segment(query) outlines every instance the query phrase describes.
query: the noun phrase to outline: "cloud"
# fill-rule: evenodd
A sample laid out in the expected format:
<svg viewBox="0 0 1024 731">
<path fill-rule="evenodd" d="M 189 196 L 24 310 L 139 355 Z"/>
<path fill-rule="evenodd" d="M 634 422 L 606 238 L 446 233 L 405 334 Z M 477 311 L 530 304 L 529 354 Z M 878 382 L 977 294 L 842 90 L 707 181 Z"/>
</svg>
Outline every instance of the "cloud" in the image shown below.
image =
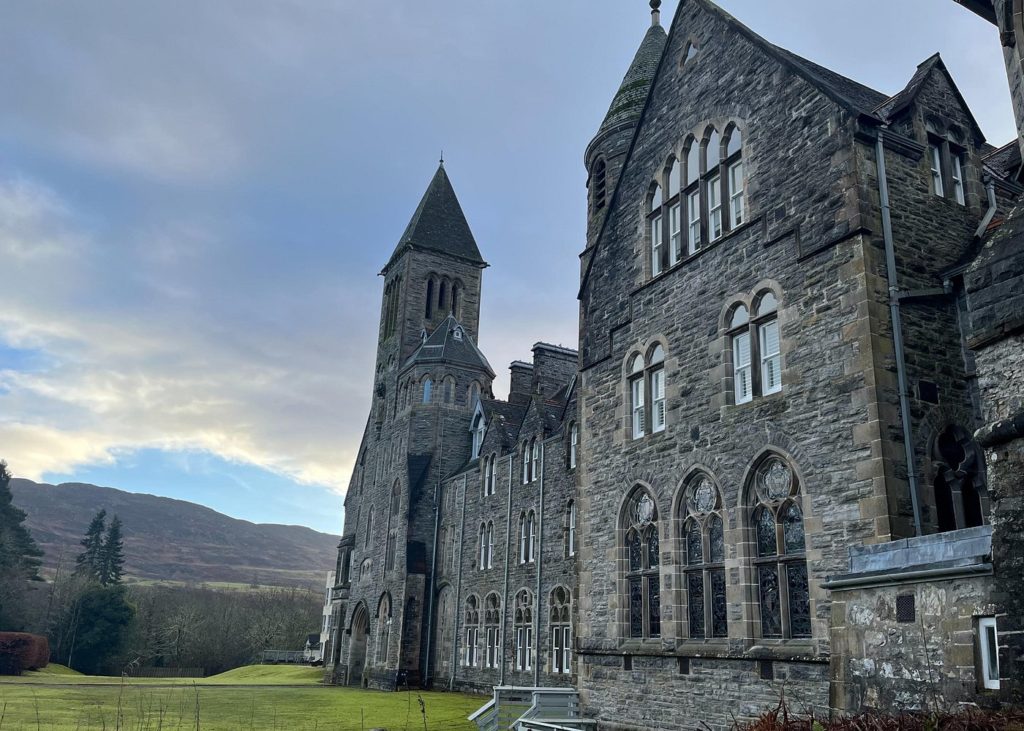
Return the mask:
<svg viewBox="0 0 1024 731">
<path fill-rule="evenodd" d="M 338 310 L 314 295 L 302 308 L 301 321 L 270 317 L 259 307 L 237 313 L 235 300 L 204 297 L 200 306 L 179 293 L 195 286 L 194 268 L 217 267 L 215 245 L 201 253 L 194 243 L 218 241 L 217 234 L 188 225 L 160 233 L 150 248 L 143 229 L 128 247 L 96 240 L 93 233 L 73 228 L 81 222 L 55 191 L 23 179 L 0 181 L 0 211 L 22 211 L 14 223 L 1 228 L 0 252 L 47 251 L 50 259 L 43 265 L 25 268 L 7 284 L 0 305 L 0 340 L 14 347 L 31 347 L 45 352 L 48 365 L 23 372 L 0 363 L 0 448 L 16 473 L 38 479 L 45 472 L 71 473 L 76 466 L 117 461 L 119 453 L 136 449 L 203 450 L 236 462 L 255 465 L 302 482 L 345 488 L 359 425 L 343 419 L 346 403 L 353 410 L 363 408 L 364 392 L 343 379 L 343 371 L 370 372 L 369 355 L 342 351 L 328 343 L 309 347 L 324 323 L 324 313 Z M 144 251 L 128 267 L 136 277 L 135 289 L 113 288 L 125 269 L 103 270 L 103 250 Z"/>
</svg>

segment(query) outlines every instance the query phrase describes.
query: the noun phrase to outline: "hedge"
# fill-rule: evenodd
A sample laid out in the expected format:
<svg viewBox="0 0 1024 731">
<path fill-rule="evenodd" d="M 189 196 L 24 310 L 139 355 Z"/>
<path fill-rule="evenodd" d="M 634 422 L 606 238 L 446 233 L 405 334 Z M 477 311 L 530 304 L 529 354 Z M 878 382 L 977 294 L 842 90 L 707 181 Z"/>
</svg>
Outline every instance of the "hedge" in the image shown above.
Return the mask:
<svg viewBox="0 0 1024 731">
<path fill-rule="evenodd" d="M 0 675 L 20 675 L 23 670 L 36 670 L 46 667 L 49 661 L 50 653 L 48 642 L 45 636 L 26 633 L 14 632 L 0 632 Z"/>
</svg>

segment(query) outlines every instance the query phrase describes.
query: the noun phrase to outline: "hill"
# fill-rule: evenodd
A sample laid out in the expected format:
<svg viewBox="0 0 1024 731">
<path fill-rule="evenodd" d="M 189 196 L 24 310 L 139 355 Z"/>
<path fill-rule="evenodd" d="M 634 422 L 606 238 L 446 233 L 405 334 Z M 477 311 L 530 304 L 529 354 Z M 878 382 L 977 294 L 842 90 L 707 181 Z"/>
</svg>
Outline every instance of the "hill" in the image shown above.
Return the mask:
<svg viewBox="0 0 1024 731">
<path fill-rule="evenodd" d="M 135 580 L 299 586 L 321 590 L 326 574 L 336 563 L 338 537 L 300 526 L 258 524 L 232 518 L 200 505 L 179 500 L 80 483 L 44 484 L 16 478 L 11 484 L 15 504 L 27 513 L 26 524 L 45 553 L 44 570 L 51 574 L 63 552 L 65 562 L 72 564 L 81 549 L 79 543 L 92 516 L 100 509 L 119 516 L 125 525 L 125 575 Z"/>
</svg>

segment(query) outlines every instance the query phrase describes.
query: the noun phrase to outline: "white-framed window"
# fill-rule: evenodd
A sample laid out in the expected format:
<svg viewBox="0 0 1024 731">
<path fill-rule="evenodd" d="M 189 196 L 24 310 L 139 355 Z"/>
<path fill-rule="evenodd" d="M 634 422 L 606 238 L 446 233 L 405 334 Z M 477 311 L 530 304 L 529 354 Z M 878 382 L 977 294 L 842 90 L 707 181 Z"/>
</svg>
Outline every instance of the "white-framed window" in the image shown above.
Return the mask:
<svg viewBox="0 0 1024 731">
<path fill-rule="evenodd" d="M 532 479 L 530 470 L 531 466 L 531 452 L 529 442 L 524 441 L 521 452 L 522 464 L 522 484 L 528 484 Z"/>
<path fill-rule="evenodd" d="M 498 627 L 488 627 L 486 631 L 486 651 L 485 668 L 494 669 L 498 667 L 498 660 L 500 656 L 499 644 L 500 636 Z"/>
<path fill-rule="evenodd" d="M 942 169 L 942 154 L 941 147 L 937 144 L 929 144 L 929 150 L 930 168 L 933 192 L 936 196 L 944 197 L 945 193 Z"/>
<path fill-rule="evenodd" d="M 979 676 L 981 686 L 985 689 L 996 690 L 1000 688 L 1000 676 L 998 650 L 998 634 L 996 617 L 980 617 L 978 621 L 978 628 L 979 658 L 981 664 Z"/>
<path fill-rule="evenodd" d="M 520 533 L 519 560 L 520 564 L 531 563 L 535 561 L 536 525 L 536 517 L 534 511 L 531 510 L 521 516 L 520 525 Z"/>
<path fill-rule="evenodd" d="M 431 403 L 432 395 L 432 381 L 430 378 L 426 378 L 423 382 L 422 402 L 425 404 Z"/>
<path fill-rule="evenodd" d="M 536 438 L 531 441 L 532 464 L 531 467 L 531 481 L 539 479 L 540 473 L 540 464 L 541 442 Z"/>
<path fill-rule="evenodd" d="M 497 594 L 492 592 L 486 596 L 484 604 L 484 624 L 486 629 L 485 644 L 485 667 L 491 669 L 498 668 L 501 656 L 500 634 L 501 612 L 501 603 Z"/>
<path fill-rule="evenodd" d="M 662 216 L 659 214 L 651 219 L 652 260 L 652 274 L 657 275 L 661 273 L 662 269 L 662 254 L 663 250 L 662 227 Z"/>
<path fill-rule="evenodd" d="M 465 665 L 469 667 L 477 667 L 479 662 L 478 651 L 479 627 L 467 627 L 466 631 L 465 658 Z"/>
<path fill-rule="evenodd" d="M 492 455 L 484 458 L 483 465 L 483 493 L 485 497 L 495 494 L 496 490 L 495 473 L 495 467 L 496 455 Z"/>
<path fill-rule="evenodd" d="M 761 366 L 761 389 L 763 394 L 777 393 L 782 387 L 781 378 L 781 357 L 778 318 L 772 318 L 758 326 Z"/>
<path fill-rule="evenodd" d="M 577 423 L 573 422 L 570 428 L 569 464 L 570 469 L 574 469 L 577 465 L 578 447 L 579 432 Z"/>
<path fill-rule="evenodd" d="M 486 431 L 486 422 L 482 413 L 476 415 L 472 429 L 472 458 L 475 459 L 479 457 L 484 438 Z"/>
<path fill-rule="evenodd" d="M 729 190 L 730 228 L 735 228 L 741 225 L 744 221 L 744 194 L 743 163 L 740 161 L 730 165 L 728 178 Z"/>
<path fill-rule="evenodd" d="M 575 555 L 577 516 L 577 506 L 575 501 L 570 501 L 567 513 L 566 548 L 565 555 L 571 557 Z"/>
<path fill-rule="evenodd" d="M 517 593 L 515 602 L 514 623 L 514 661 L 515 669 L 521 671 L 531 670 L 533 666 L 533 629 L 532 625 L 533 603 L 533 596 L 528 590 L 524 589 Z"/>
<path fill-rule="evenodd" d="M 652 401 L 652 433 L 664 431 L 666 424 L 665 379 L 664 367 L 652 371 L 650 376 Z"/>
<path fill-rule="evenodd" d="M 951 174 L 954 191 L 954 197 L 957 203 L 961 205 L 965 205 L 965 198 L 962 163 L 960 154 L 955 153 L 951 153 Z"/>
<path fill-rule="evenodd" d="M 682 257 L 681 234 L 681 220 L 682 208 L 681 204 L 678 200 L 669 207 L 669 244 L 670 264 L 674 264 Z"/>
<path fill-rule="evenodd" d="M 728 340 L 731 353 L 731 372 L 733 383 L 733 403 L 740 404 L 750 402 L 756 397 L 780 392 L 783 388 L 782 375 L 781 337 L 778 315 L 778 305 L 774 293 L 766 290 L 755 298 L 755 311 L 752 318 L 745 304 L 737 305 L 732 311 L 727 324 Z"/>
<path fill-rule="evenodd" d="M 494 523 L 489 521 L 487 525 L 486 538 L 486 568 L 489 569 L 493 568 L 494 548 Z"/>
<path fill-rule="evenodd" d="M 645 435 L 645 385 L 643 376 L 641 375 L 633 378 L 630 383 L 631 391 L 632 415 L 632 435 L 635 440 Z"/>
<path fill-rule="evenodd" d="M 549 595 L 549 616 L 550 638 L 548 671 L 555 674 L 571 674 L 572 662 L 571 633 L 571 595 L 568 589 L 561 586 L 556 586 Z"/>
<path fill-rule="evenodd" d="M 479 569 L 483 570 L 487 568 L 487 528 L 486 524 L 481 524 L 479 538 Z"/>
<path fill-rule="evenodd" d="M 687 195 L 687 205 L 688 225 L 687 248 L 688 254 L 694 254 L 700 247 L 701 233 L 700 218 L 701 208 L 699 187 Z"/>
<path fill-rule="evenodd" d="M 721 194 L 721 177 L 716 175 L 708 180 L 707 187 L 709 214 L 709 240 L 714 241 L 721 237 L 723 233 L 723 218 Z"/>
</svg>

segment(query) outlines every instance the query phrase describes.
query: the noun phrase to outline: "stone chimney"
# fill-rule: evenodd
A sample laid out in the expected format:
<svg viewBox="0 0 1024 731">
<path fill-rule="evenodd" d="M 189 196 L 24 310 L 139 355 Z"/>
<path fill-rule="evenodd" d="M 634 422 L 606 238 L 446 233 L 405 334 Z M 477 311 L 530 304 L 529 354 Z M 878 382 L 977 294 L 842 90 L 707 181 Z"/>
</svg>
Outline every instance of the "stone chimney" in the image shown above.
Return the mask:
<svg viewBox="0 0 1024 731">
<path fill-rule="evenodd" d="M 509 403 L 520 405 L 525 405 L 530 402 L 532 391 L 534 369 L 534 365 L 521 361 L 513 361 L 510 366 L 511 380 L 510 390 L 508 399 Z"/>
</svg>

